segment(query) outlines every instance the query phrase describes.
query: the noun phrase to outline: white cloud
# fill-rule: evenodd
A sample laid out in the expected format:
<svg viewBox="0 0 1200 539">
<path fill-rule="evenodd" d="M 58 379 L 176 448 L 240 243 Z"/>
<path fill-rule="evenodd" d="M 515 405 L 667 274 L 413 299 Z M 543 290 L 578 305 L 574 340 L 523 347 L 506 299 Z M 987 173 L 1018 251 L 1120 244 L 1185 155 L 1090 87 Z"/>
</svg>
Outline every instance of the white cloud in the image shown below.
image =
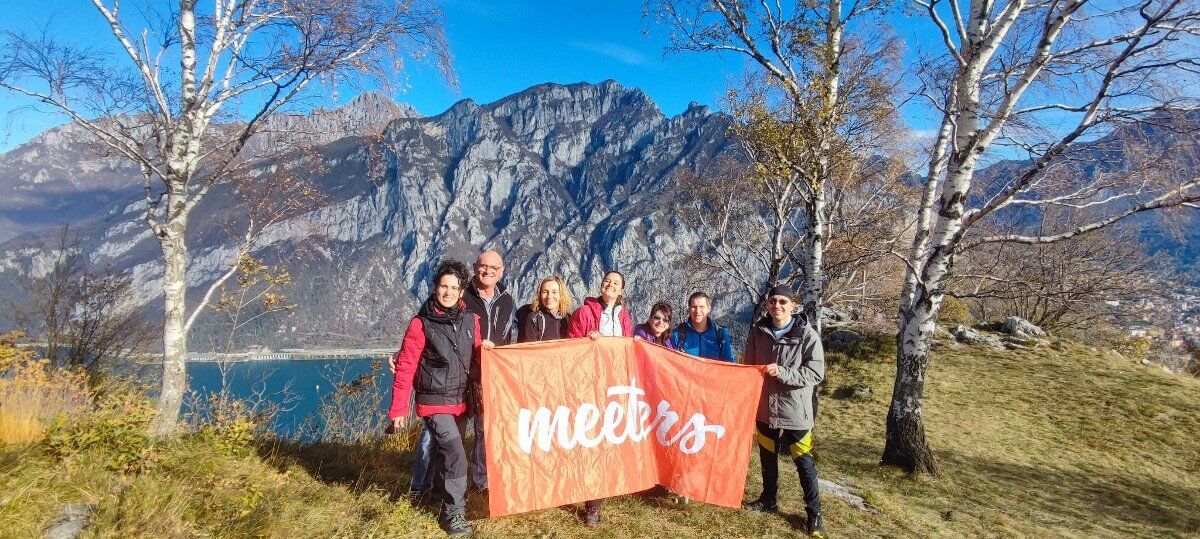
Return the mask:
<svg viewBox="0 0 1200 539">
<path fill-rule="evenodd" d="M 570 43 L 570 46 L 577 49 L 601 55 L 618 61 L 625 64 L 639 66 L 643 66 L 648 64 L 648 60 L 646 56 L 640 52 L 629 47 L 615 43 L 606 41 L 575 41 Z"/>
</svg>

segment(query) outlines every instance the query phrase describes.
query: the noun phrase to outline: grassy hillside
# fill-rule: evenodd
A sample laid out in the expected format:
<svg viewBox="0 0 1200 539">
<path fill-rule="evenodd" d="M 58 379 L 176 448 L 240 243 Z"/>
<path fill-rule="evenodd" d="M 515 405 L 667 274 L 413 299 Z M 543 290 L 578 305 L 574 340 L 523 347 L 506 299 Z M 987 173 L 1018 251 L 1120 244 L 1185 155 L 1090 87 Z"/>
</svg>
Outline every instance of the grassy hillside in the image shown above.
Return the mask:
<svg viewBox="0 0 1200 539">
<path fill-rule="evenodd" d="M 1056 349 L 1005 352 L 975 347 L 941 346 L 932 361 L 927 388 L 927 427 L 943 471 L 938 478 L 911 478 L 896 470 L 877 466 L 893 366 L 886 344 L 832 357 L 818 421 L 816 452 L 822 477 L 854 483 L 877 509 L 863 512 L 825 496 L 827 530 L 839 537 L 1020 536 L 1197 536 L 1200 526 L 1200 380 L 1175 377 L 1069 343 Z M 114 459 L 113 449 L 101 443 L 67 452 L 46 444 L 0 449 L 0 536 L 32 537 L 69 502 L 95 505 L 91 534 L 98 537 L 131 536 L 399 537 L 439 535 L 433 508 L 399 499 L 408 482 L 407 439 L 354 446 L 297 447 L 253 441 L 235 428 L 190 435 L 154 448 L 132 451 L 134 458 Z M 598 537 L 734 537 L 789 536 L 804 514 L 794 472 L 782 478 L 782 515 L 759 515 L 698 504 L 679 505 L 652 495 L 627 496 L 607 502 L 601 529 L 592 532 L 580 525 L 578 509 L 558 509 L 486 521 L 486 501 L 474 494 L 469 512 L 483 536 Z M 872 388 L 869 397 L 838 398 L 861 384 Z M 757 462 L 752 462 L 748 499 L 758 493 Z"/>
</svg>

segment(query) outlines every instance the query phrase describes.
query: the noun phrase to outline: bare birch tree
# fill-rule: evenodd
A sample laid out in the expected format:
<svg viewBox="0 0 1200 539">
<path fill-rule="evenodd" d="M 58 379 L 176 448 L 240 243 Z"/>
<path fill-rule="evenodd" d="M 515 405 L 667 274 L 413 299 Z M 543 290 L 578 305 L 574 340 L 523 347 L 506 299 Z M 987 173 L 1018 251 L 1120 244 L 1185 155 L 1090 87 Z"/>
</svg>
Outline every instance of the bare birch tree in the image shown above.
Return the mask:
<svg viewBox="0 0 1200 539">
<path fill-rule="evenodd" d="M 721 274 L 731 276 L 748 303 L 755 306 L 755 320 L 765 312 L 766 292 L 779 283 L 797 287 L 805 281 L 805 216 L 807 197 L 803 196 L 802 179 L 775 155 L 797 144 L 805 144 L 806 138 L 789 135 L 797 126 L 787 126 L 774 113 L 758 108 L 751 119 L 743 116 L 748 111 L 734 106 L 736 124 L 730 131 L 741 142 L 744 155 L 706 164 L 697 172 L 680 172 L 672 198 L 684 223 L 700 235 L 699 256 L 687 259 L 685 265 L 696 273 L 690 280 Z M 850 168 L 831 179 L 826 213 L 820 218 L 826 223 L 823 264 L 826 279 L 819 303 L 826 307 L 847 307 L 862 313 L 867 302 L 879 313 L 884 305 L 875 298 L 876 287 L 863 285 L 862 280 L 869 275 L 872 283 L 897 272 L 882 269 L 892 264 L 887 255 L 904 230 L 895 224 L 902 221 L 912 188 L 900 180 L 907 172 L 901 161 L 866 157 L 840 160 Z M 889 293 L 889 306 L 895 303 L 894 294 Z"/>
<path fill-rule="evenodd" d="M 67 115 L 111 151 L 138 164 L 144 181 L 144 221 L 162 249 L 164 308 L 162 389 L 152 431 L 166 435 L 175 429 L 185 389 L 188 329 L 223 280 L 215 283 L 189 314 L 186 299 L 188 256 L 187 229 L 194 210 L 214 186 L 231 177 L 245 158 L 243 149 L 266 120 L 307 95 L 366 77 L 386 84 L 400 71 L 405 58 L 431 58 L 451 81 L 450 62 L 439 13 L 418 0 L 330 0 L 318 2 L 293 2 L 274 0 L 216 0 L 202 10 L 196 0 L 180 0 L 163 10 L 161 3 L 146 1 L 130 10 L 127 3 L 93 0 L 93 5 L 116 41 L 120 59 L 111 59 L 96 49 L 71 45 L 49 34 L 7 33 L 0 56 L 0 87 L 34 98 Z M 233 276 L 237 259 L 223 279 Z"/>
<path fill-rule="evenodd" d="M 804 314 L 820 330 L 827 281 L 826 264 L 834 192 L 852 182 L 863 169 L 855 164 L 872 155 L 895 121 L 895 108 L 891 102 L 896 71 L 886 69 L 897 54 L 893 40 L 852 39 L 846 36 L 849 24 L 880 10 L 885 3 L 879 0 L 829 0 L 788 5 L 724 0 L 650 0 L 645 10 L 670 29 L 670 51 L 728 52 L 748 57 L 761 69 L 763 84 L 744 102 L 742 128 L 764 189 L 762 194 L 770 198 L 769 218 L 775 223 L 767 230 L 766 282 L 747 284 L 746 276 L 738 276 L 743 285 L 757 289 L 750 295 L 759 300 L 767 288 L 783 281 L 798 281 L 802 292 Z M 788 241 L 790 229 L 799 231 L 797 245 Z M 728 267 L 736 276 L 738 260 Z"/>
<path fill-rule="evenodd" d="M 882 463 L 899 466 L 915 473 L 937 473 L 936 461 L 926 439 L 923 418 L 923 392 L 936 318 L 958 254 L 977 247 L 1002 243 L 1046 244 L 1096 231 L 1145 211 L 1193 203 L 1200 198 L 1200 179 L 1172 167 L 1172 159 L 1162 159 L 1091 176 L 1080 173 L 1079 159 L 1094 163 L 1113 161 L 1115 154 L 1076 154 L 1084 145 L 1125 126 L 1140 129 L 1153 124 L 1169 126 L 1173 107 L 1194 105 L 1199 15 L 1195 1 L 1176 0 L 1098 3 L 1086 0 L 913 0 L 915 8 L 925 20 L 938 51 L 923 63 L 924 95 L 942 118 L 932 145 L 924 191 L 916 213 L 914 242 L 904 259 L 907 269 L 898 311 L 897 366 Z M 1074 220 L 1047 220 L 994 233 L 982 225 L 1019 212 L 1035 217 L 1057 209 L 1077 210 Z M 976 173 L 991 161 L 1016 157 L 1004 173 L 988 179 Z M 1119 146 L 1122 155 L 1133 146 Z"/>
</svg>

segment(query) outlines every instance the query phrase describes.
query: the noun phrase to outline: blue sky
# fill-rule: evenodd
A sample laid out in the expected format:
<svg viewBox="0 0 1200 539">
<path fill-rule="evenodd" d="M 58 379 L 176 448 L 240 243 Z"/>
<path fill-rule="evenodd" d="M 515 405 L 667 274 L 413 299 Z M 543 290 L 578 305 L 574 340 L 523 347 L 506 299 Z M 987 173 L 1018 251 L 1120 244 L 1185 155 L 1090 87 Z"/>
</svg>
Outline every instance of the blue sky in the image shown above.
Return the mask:
<svg viewBox="0 0 1200 539">
<path fill-rule="evenodd" d="M 543 82 L 599 82 L 611 78 L 626 86 L 642 88 L 669 115 L 679 114 L 693 101 L 718 108 L 727 84 L 740 78 L 748 66 L 740 56 L 705 53 L 675 53 L 664 57 L 665 34 L 642 16 L 641 1 L 586 2 L 566 0 L 561 2 L 450 0 L 442 3 L 459 89 L 449 88 L 431 68 L 410 65 L 392 96 L 427 115 L 438 114 L 460 99 L 471 98 L 483 104 Z M 113 49 L 116 45 L 90 3 L 84 0 L 57 0 L 44 2 L 25 2 L 9 7 L 0 28 L 4 30 L 43 27 L 84 44 Z M 29 109 L 30 102 L 0 90 L 0 151 L 7 151 L 45 129 L 64 122 L 63 117 Z M 335 100 L 343 103 L 354 96 L 342 91 Z"/>
</svg>

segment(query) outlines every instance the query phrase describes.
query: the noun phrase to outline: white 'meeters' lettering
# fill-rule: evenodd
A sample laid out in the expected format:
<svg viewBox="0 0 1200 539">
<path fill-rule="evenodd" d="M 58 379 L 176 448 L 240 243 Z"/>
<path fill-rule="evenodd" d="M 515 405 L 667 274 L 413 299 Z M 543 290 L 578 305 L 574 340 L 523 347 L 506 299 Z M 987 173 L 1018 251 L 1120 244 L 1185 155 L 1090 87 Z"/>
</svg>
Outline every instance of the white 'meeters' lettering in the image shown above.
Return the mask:
<svg viewBox="0 0 1200 539">
<path fill-rule="evenodd" d="M 551 438 L 556 432 L 559 446 L 568 449 L 574 447 L 575 441 L 569 433 L 568 428 L 570 409 L 564 406 L 558 406 L 553 413 L 547 408 L 541 407 L 537 410 L 536 414 L 527 409 L 521 409 L 519 413 L 519 444 L 524 452 L 530 453 L 534 436 L 537 436 L 538 447 L 544 451 L 549 451 L 551 446 Z"/>
<path fill-rule="evenodd" d="M 531 455 L 535 442 L 538 449 L 549 452 L 553 445 L 569 450 L 577 446 L 592 448 L 605 441 L 616 446 L 626 442 L 641 443 L 654 431 L 656 442 L 665 447 L 677 446 L 685 454 L 694 454 L 702 450 L 709 434 L 722 439 L 726 431 L 722 425 L 707 425 L 707 419 L 702 413 L 695 413 L 672 434 L 671 430 L 680 422 L 680 415 L 671 409 L 668 401 L 659 401 L 651 421 L 651 405 L 638 397 L 645 397 L 645 391 L 638 387 L 634 378 L 628 386 L 610 386 L 606 396 L 618 398 L 605 404 L 603 409 L 592 403 L 581 404 L 572 417 L 572 410 L 564 406 L 558 406 L 552 411 L 545 406 L 533 410 L 522 408 L 518 416 L 518 442 L 522 451 Z M 598 426 L 600 431 L 592 433 Z"/>
</svg>

